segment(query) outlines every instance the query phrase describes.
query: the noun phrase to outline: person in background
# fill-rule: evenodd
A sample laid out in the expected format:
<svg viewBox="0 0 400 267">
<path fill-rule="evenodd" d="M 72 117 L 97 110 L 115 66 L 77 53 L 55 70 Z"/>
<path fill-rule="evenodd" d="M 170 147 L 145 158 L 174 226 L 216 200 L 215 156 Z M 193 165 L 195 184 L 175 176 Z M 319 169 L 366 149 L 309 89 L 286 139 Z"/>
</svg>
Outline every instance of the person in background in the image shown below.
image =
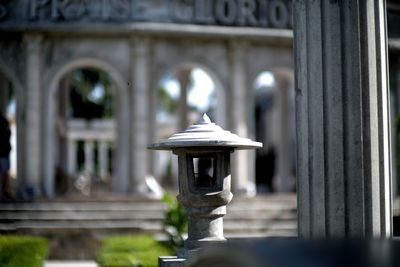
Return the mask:
<svg viewBox="0 0 400 267">
<path fill-rule="evenodd" d="M 10 139 L 11 135 L 11 132 L 8 120 L 2 115 L 0 115 L 0 201 L 10 200 L 11 196 L 9 190 L 9 177 L 10 161 L 9 157 L 11 149 Z"/>
</svg>

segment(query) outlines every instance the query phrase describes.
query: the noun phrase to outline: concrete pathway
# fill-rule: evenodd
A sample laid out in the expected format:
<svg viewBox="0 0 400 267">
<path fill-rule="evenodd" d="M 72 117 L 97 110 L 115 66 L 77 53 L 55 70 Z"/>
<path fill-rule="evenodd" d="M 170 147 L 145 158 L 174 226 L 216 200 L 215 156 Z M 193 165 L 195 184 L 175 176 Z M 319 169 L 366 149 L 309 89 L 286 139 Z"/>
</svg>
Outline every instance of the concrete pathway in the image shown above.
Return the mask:
<svg viewBox="0 0 400 267">
<path fill-rule="evenodd" d="M 97 263 L 93 261 L 46 261 L 43 267 L 98 267 Z"/>
</svg>

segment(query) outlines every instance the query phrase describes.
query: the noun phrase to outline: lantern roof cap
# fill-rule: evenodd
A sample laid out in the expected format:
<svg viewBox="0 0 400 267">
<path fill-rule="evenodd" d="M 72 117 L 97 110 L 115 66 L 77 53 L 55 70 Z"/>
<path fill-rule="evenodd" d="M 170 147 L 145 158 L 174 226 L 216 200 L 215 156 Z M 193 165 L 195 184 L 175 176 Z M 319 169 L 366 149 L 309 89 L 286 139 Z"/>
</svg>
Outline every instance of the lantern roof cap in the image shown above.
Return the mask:
<svg viewBox="0 0 400 267">
<path fill-rule="evenodd" d="M 178 148 L 201 147 L 229 147 L 235 149 L 249 149 L 262 147 L 262 143 L 253 141 L 247 138 L 242 138 L 237 135 L 223 129 L 219 126 L 212 122 L 208 116 L 204 114 L 197 123 L 189 127 L 184 131 L 175 134 L 168 138 L 148 146 L 149 149 L 160 150 L 173 150 Z"/>
</svg>

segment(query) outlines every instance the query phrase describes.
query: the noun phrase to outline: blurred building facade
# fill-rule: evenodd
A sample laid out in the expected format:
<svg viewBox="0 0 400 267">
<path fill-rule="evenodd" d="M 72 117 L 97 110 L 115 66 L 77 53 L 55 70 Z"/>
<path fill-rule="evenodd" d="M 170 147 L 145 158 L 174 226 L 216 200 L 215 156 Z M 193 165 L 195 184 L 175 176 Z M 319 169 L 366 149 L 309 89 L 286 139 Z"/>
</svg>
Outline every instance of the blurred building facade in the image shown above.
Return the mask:
<svg viewBox="0 0 400 267">
<path fill-rule="evenodd" d="M 232 163 L 234 192 L 248 194 L 272 191 L 293 191 L 295 187 L 294 162 L 294 83 L 293 72 L 291 0 L 194 0 L 190 1 L 132 0 L 104 1 L 19 0 L 1 2 L 0 9 L 0 107 L 4 113 L 14 98 L 15 112 L 15 157 L 16 189 L 22 196 L 51 197 L 70 192 L 74 187 L 86 195 L 95 182 L 109 192 L 122 193 L 146 193 L 146 177 L 154 177 L 160 184 L 174 186 L 174 161 L 164 154 L 146 150 L 147 145 L 185 128 L 205 111 L 215 122 L 240 136 L 254 138 L 264 143 L 264 148 L 256 152 L 242 152 L 235 154 Z M 400 86 L 400 26 L 400 6 L 393 1 L 388 3 L 388 21 L 391 76 L 394 110 L 398 111 L 397 97 Z M 90 81 L 93 87 L 88 94 L 96 98 L 96 93 L 108 98 L 108 110 L 103 104 L 84 106 L 82 114 L 77 115 L 79 98 L 74 98 L 74 91 L 83 90 Z M 207 92 L 193 93 L 196 70 L 200 70 L 212 80 L 213 87 L 207 96 L 207 104 L 195 106 Z M 176 81 L 179 89 L 177 93 L 167 85 L 170 80 Z M 93 69 L 104 74 L 90 74 Z"/>
</svg>

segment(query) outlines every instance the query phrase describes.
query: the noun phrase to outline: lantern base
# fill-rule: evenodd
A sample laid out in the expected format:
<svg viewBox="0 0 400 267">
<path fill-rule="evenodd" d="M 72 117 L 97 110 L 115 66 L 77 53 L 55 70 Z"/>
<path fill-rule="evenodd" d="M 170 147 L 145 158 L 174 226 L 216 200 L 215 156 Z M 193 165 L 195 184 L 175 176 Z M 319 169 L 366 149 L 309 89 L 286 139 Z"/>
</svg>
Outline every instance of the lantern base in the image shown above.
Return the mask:
<svg viewBox="0 0 400 267">
<path fill-rule="evenodd" d="M 185 240 L 184 247 L 185 250 L 190 251 L 195 251 L 202 248 L 203 247 L 208 246 L 214 244 L 218 244 L 222 242 L 226 242 L 227 240 L 224 238 L 204 238 L 206 239 L 198 240 Z"/>
<path fill-rule="evenodd" d="M 184 258 L 180 258 L 176 256 L 159 256 L 158 261 L 158 267 L 184 267 L 186 259 Z"/>
<path fill-rule="evenodd" d="M 219 244 L 223 242 L 227 242 L 227 239 L 222 239 L 208 238 L 203 240 L 185 240 L 185 246 L 180 252 L 179 250 L 178 256 L 159 256 L 158 261 L 158 267 L 184 267 L 187 260 L 193 258 L 191 257 L 196 257 L 196 253 L 199 253 L 203 248 L 212 244 Z"/>
</svg>

